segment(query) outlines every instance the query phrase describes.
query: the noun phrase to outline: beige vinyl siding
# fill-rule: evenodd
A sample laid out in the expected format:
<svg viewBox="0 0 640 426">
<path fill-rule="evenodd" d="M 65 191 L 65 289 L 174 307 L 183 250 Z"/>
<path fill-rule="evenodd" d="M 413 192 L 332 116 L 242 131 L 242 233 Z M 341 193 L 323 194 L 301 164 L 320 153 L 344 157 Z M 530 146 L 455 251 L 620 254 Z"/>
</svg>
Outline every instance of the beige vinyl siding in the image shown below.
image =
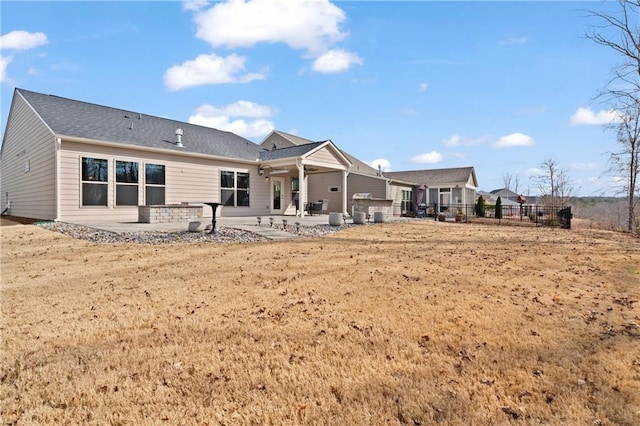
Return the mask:
<svg viewBox="0 0 640 426">
<path fill-rule="evenodd" d="M 390 197 L 393 201 L 392 208 L 393 206 L 393 216 L 400 216 L 402 213 L 402 190 L 411 191 L 415 192 L 413 186 L 407 185 L 391 184 L 389 190 L 390 188 Z"/>
<path fill-rule="evenodd" d="M 329 199 L 329 212 L 342 212 L 343 189 L 342 172 L 332 172 L 309 175 L 308 186 L 308 201 L 317 201 L 321 199 Z M 347 202 L 346 211 L 352 213 L 352 198 L 355 193 L 371 193 L 373 198 L 387 199 L 387 183 L 386 179 L 374 176 L 357 174 L 352 172 L 347 176 Z M 340 192 L 332 192 L 328 189 L 332 187 L 340 187 Z"/>
<path fill-rule="evenodd" d="M 320 200 L 327 199 L 329 200 L 328 209 L 329 212 L 342 212 L 342 199 L 344 187 L 342 188 L 342 172 L 331 172 L 327 173 L 310 174 L 308 177 L 308 186 L 307 201 L 312 202 L 317 202 Z M 336 187 L 340 188 L 340 192 L 332 192 L 328 189 L 332 187 Z"/>
<path fill-rule="evenodd" d="M 56 144 L 54 135 L 25 101 L 21 96 L 14 96 L 5 134 L 1 154 L 1 171 L 0 188 L 2 196 L 1 212 L 6 207 L 7 201 L 11 201 L 10 215 L 46 220 L 52 220 L 56 218 L 56 208 L 55 187 L 56 183 L 55 162 L 55 154 Z M 26 161 L 29 166 L 29 171 L 24 170 Z"/>
<path fill-rule="evenodd" d="M 353 172 L 348 175 L 348 198 L 352 197 L 354 193 L 370 193 L 373 198 L 387 199 L 387 183 L 386 179 L 378 177 L 353 173 Z"/>
<path fill-rule="evenodd" d="M 60 154 L 61 182 L 60 188 L 61 206 L 61 220 L 72 221 L 93 221 L 97 220 L 134 221 L 138 219 L 138 206 L 115 206 L 115 177 L 114 168 L 115 160 L 134 161 L 139 163 L 139 204 L 143 205 L 145 200 L 144 185 L 145 164 L 159 164 L 165 166 L 165 204 L 177 204 L 183 202 L 195 203 L 220 202 L 220 170 L 250 172 L 250 207 L 224 207 L 218 211 L 220 216 L 243 216 L 269 213 L 264 207 L 268 199 L 268 188 L 263 179 L 257 175 L 257 168 L 252 165 L 208 159 L 142 151 L 131 149 L 63 141 Z M 81 206 L 81 187 L 80 174 L 82 157 L 87 157 L 105 159 L 109 161 L 108 207 Z M 207 205 L 203 209 L 204 217 L 211 217 L 211 209 Z"/>
<path fill-rule="evenodd" d="M 352 212 L 352 198 L 355 193 L 371 193 L 372 198 L 388 199 L 387 180 L 379 177 L 359 174 L 351 172 L 348 177 L 347 208 L 347 212 Z"/>
<path fill-rule="evenodd" d="M 325 147 L 314 153 L 305 158 L 305 164 L 309 164 L 322 165 L 330 167 L 344 167 L 344 164 L 337 158 L 335 154 Z"/>
</svg>

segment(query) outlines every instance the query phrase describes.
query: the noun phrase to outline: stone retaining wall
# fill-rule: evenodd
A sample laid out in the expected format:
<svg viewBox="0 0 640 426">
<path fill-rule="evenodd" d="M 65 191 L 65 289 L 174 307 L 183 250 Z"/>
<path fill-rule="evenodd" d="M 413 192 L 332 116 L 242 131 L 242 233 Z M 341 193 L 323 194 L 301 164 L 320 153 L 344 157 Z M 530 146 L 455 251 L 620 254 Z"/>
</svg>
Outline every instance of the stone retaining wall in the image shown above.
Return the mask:
<svg viewBox="0 0 640 426">
<path fill-rule="evenodd" d="M 162 205 L 140 206 L 138 208 L 138 223 L 157 223 L 180 222 L 187 222 L 196 221 L 203 217 L 203 210 L 202 206 L 190 205 L 184 205 Z"/>
</svg>

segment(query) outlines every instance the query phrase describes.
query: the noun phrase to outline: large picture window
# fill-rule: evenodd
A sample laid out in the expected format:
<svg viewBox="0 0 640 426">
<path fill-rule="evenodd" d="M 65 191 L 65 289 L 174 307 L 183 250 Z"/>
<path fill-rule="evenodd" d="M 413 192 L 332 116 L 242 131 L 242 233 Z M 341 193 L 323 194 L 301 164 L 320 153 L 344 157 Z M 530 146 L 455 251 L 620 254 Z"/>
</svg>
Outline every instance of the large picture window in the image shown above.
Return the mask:
<svg viewBox="0 0 640 426">
<path fill-rule="evenodd" d="M 145 164 L 145 190 L 146 200 L 145 205 L 165 205 L 165 165 L 149 164 Z"/>
<path fill-rule="evenodd" d="M 221 199 L 222 205 L 226 206 L 237 207 L 241 206 L 246 207 L 250 206 L 249 199 L 249 173 L 245 172 L 221 171 L 220 187 Z"/>
<path fill-rule="evenodd" d="M 139 180 L 138 175 L 138 163 L 129 161 L 116 161 L 116 206 L 138 206 L 138 184 Z"/>
<path fill-rule="evenodd" d="M 82 187 L 82 206 L 107 206 L 108 182 L 108 161 L 105 159 L 99 159 L 87 157 L 82 157 L 81 173 Z"/>
</svg>

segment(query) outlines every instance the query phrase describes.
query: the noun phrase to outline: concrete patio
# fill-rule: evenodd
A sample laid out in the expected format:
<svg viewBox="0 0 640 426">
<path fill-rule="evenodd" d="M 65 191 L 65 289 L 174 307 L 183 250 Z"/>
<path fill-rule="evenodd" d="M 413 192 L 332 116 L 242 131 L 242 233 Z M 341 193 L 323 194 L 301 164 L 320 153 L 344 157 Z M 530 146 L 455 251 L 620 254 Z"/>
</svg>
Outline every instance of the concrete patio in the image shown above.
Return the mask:
<svg viewBox="0 0 640 426">
<path fill-rule="evenodd" d="M 297 221 L 302 226 L 306 226 L 329 225 L 329 215 L 325 214 L 321 215 L 307 216 L 301 218 L 293 216 L 261 216 L 261 226 L 258 227 L 257 217 L 253 216 L 249 217 L 218 217 L 216 220 L 216 227 L 223 227 L 236 228 L 264 234 L 275 235 L 274 231 L 283 225 L 283 220 L 286 220 L 289 226 L 294 225 Z M 184 222 L 156 223 L 122 222 L 104 221 L 76 221 L 72 223 L 98 229 L 117 233 L 132 232 L 171 232 L 184 231 L 188 230 L 188 223 Z M 201 220 L 203 227 L 211 224 L 211 218 L 204 217 Z M 406 220 L 406 218 L 393 217 L 385 219 L 388 222 L 393 222 L 401 220 Z M 347 225 L 353 223 L 352 218 L 348 217 L 346 221 Z M 270 218 L 273 218 L 273 227 L 270 226 Z"/>
</svg>

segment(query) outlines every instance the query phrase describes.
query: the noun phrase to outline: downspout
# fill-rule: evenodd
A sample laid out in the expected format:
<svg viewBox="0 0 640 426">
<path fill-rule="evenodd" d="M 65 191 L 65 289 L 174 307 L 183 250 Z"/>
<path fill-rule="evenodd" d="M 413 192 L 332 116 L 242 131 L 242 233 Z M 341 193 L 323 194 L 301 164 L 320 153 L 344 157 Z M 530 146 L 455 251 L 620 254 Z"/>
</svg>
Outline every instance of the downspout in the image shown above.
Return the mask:
<svg viewBox="0 0 640 426">
<path fill-rule="evenodd" d="M 342 213 L 345 217 L 347 214 L 347 204 L 348 200 L 347 197 L 348 189 L 347 185 L 349 172 L 348 170 L 343 170 L 343 185 L 342 183 L 343 189 L 342 194 L 343 194 L 342 198 L 343 211 Z"/>
<path fill-rule="evenodd" d="M 55 188 L 56 210 L 56 215 L 55 222 L 60 221 L 61 211 L 61 199 L 60 194 L 61 190 L 60 185 L 60 158 L 61 142 L 61 138 L 57 137 L 55 143 Z"/>
</svg>

